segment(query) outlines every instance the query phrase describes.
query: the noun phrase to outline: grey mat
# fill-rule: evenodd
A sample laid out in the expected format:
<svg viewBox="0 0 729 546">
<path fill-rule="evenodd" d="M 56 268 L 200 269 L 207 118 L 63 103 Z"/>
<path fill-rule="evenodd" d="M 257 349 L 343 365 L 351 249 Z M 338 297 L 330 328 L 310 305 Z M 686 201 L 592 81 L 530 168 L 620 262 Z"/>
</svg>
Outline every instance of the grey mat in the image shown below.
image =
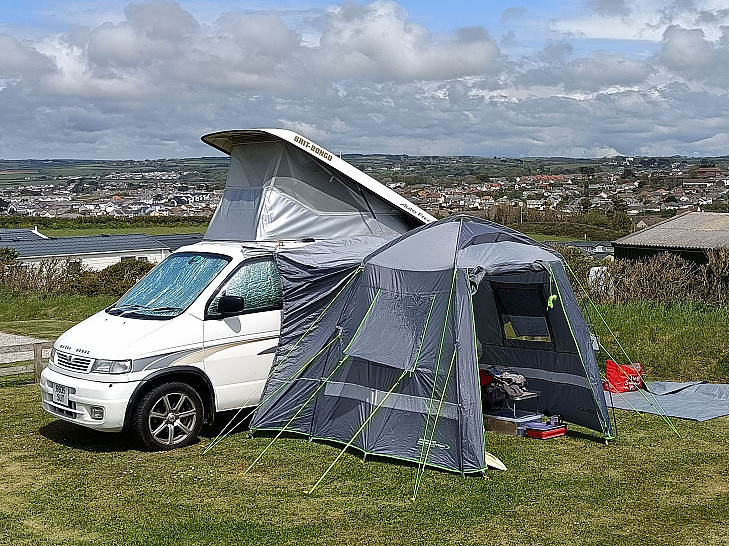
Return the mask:
<svg viewBox="0 0 729 546">
<path fill-rule="evenodd" d="M 645 383 L 648 390 L 629 392 L 620 394 L 605 392 L 606 405 L 620 409 L 631 410 L 654 414 L 665 414 L 671 417 L 687 419 L 698 421 L 704 421 L 729 414 L 729 385 L 723 384 L 714 384 L 703 382 L 690 382 L 686 383 L 674 382 L 657 381 Z"/>
</svg>

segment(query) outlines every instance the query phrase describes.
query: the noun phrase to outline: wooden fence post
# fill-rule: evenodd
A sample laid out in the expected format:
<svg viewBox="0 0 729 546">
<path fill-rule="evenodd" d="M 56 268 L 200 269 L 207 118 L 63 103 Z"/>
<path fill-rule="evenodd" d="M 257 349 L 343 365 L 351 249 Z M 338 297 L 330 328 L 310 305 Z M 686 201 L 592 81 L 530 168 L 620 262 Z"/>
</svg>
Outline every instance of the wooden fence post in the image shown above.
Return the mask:
<svg viewBox="0 0 729 546">
<path fill-rule="evenodd" d="M 44 367 L 42 354 L 44 343 L 34 343 L 33 347 L 34 359 L 34 365 L 35 383 L 40 384 L 41 374 Z"/>
</svg>

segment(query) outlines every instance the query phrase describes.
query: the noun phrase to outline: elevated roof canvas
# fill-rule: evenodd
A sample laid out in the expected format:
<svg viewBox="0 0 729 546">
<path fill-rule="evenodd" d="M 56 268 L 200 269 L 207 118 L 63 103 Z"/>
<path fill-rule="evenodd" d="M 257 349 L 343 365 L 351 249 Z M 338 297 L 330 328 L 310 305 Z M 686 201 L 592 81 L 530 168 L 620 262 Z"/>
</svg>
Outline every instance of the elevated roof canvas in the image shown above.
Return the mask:
<svg viewBox="0 0 729 546">
<path fill-rule="evenodd" d="M 203 141 L 231 156 L 231 162 L 223 196 L 205 235 L 206 240 L 252 241 L 318 239 L 340 239 L 358 236 L 396 236 L 435 219 L 417 206 L 320 146 L 291 131 L 280 129 L 256 129 L 214 133 L 201 137 Z"/>
</svg>

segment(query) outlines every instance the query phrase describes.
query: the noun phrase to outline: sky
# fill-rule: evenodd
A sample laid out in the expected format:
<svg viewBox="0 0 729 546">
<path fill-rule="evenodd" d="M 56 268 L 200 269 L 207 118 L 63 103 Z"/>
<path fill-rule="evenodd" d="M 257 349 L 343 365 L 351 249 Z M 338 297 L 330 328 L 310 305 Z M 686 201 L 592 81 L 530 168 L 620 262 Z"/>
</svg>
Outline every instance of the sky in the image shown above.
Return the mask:
<svg viewBox="0 0 729 546">
<path fill-rule="evenodd" d="M 272 127 L 292 129 L 333 152 L 438 155 L 603 157 L 617 155 L 729 155 L 729 4 L 724 0 L 451 0 L 349 1 L 335 4 L 316 0 L 231 1 L 113 0 L 23 2 L 0 0 L 0 158 L 154 159 L 219 155 L 200 141 L 201 135 L 220 130 Z"/>
</svg>

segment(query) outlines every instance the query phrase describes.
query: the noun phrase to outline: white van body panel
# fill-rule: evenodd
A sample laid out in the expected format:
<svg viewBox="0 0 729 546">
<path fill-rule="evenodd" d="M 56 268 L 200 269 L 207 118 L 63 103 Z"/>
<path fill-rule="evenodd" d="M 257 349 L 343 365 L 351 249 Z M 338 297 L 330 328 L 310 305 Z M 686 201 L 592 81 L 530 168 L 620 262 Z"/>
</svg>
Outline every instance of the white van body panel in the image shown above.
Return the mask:
<svg viewBox="0 0 729 546">
<path fill-rule="evenodd" d="M 204 370 L 216 388 L 216 410 L 220 411 L 257 405 L 274 358 L 278 341 L 281 316 L 281 311 L 264 311 L 256 313 L 205 321 L 205 347 Z"/>
<path fill-rule="evenodd" d="M 180 366 L 197 368 L 207 376 L 214 390 L 215 411 L 221 411 L 257 405 L 271 366 L 278 342 L 281 316 L 281 310 L 252 312 L 224 318 L 206 317 L 206 306 L 233 272 L 251 259 L 267 255 L 272 257 L 271 250 L 277 246 L 269 244 L 201 243 L 181 248 L 176 252 L 217 254 L 229 257 L 230 261 L 182 314 L 171 318 L 149 319 L 111 315 L 104 309 L 63 333 L 54 344 L 55 360 L 51 361 L 42 375 L 43 407 L 54 416 L 100 430 L 117 431 L 122 429 L 127 411 L 127 405 L 134 390 L 154 373 Z M 122 374 L 95 373 L 88 370 L 95 359 L 132 360 L 132 371 Z M 76 409 L 53 404 L 52 390 L 55 383 L 70 388 L 69 401 L 75 403 Z M 105 410 L 103 420 L 92 420 L 88 414 L 93 405 L 103 406 Z M 301 246 L 300 242 L 288 246 Z"/>
</svg>

